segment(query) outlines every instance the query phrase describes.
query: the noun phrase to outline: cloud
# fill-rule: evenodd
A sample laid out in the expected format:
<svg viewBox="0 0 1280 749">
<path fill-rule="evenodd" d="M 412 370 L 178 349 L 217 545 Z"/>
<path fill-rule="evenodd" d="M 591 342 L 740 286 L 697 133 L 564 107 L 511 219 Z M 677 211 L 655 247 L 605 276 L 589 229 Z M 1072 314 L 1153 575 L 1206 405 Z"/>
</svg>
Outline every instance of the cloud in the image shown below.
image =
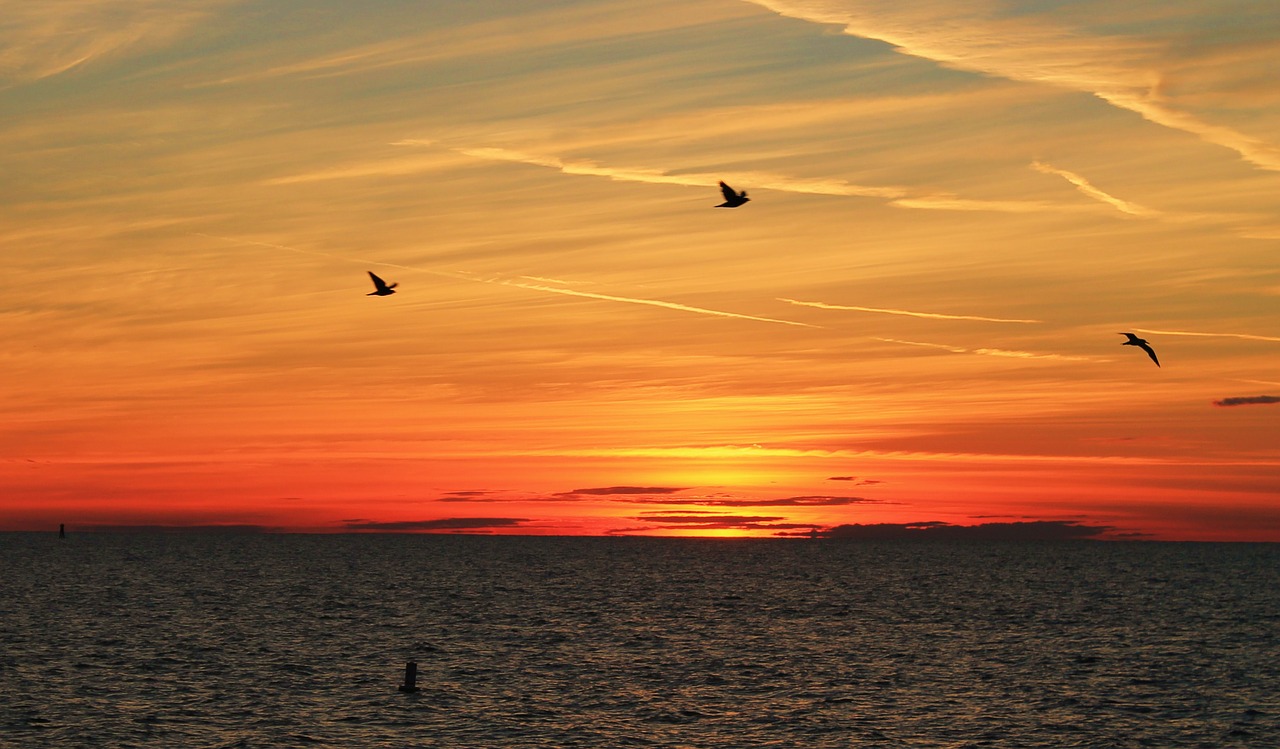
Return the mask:
<svg viewBox="0 0 1280 749">
<path fill-rule="evenodd" d="M 950 68 L 1088 93 L 1118 108 L 1136 113 L 1150 122 L 1194 135 L 1207 142 L 1233 150 L 1248 162 L 1267 170 L 1280 170 L 1280 148 L 1226 126 L 1215 125 L 1171 105 L 1161 91 L 1163 61 L 1171 55 L 1168 45 L 1131 36 L 1091 34 L 1086 28 L 1068 26 L 1029 14 L 997 16 L 997 4 L 925 2 L 887 5 L 869 0 L 747 0 L 781 15 L 817 23 L 840 25 L 847 35 L 887 42 L 899 52 L 935 62 Z"/>
<path fill-rule="evenodd" d="M 201 11 L 163 0 L 63 0 L 53 3 L 42 0 L 15 0 L 4 5 L 4 23 L 0 25 L 0 85 L 27 82 L 55 76 L 104 58 L 121 55 L 125 52 L 160 48 L 184 36 L 203 21 L 220 5 L 229 5 L 236 0 L 205 1 Z"/>
<path fill-rule="evenodd" d="M 1280 396 L 1261 395 L 1259 396 L 1237 397 L 1229 397 L 1214 402 L 1214 406 L 1227 407 L 1245 405 L 1273 404 L 1280 403 Z"/>
<path fill-rule="evenodd" d="M 827 478 L 828 481 L 855 482 L 855 485 L 864 486 L 873 485 L 883 483 L 881 480 L 868 479 L 864 479 L 854 476 L 833 476 Z"/>
<path fill-rule="evenodd" d="M 386 522 L 370 521 L 346 523 L 344 527 L 350 530 L 411 531 L 458 530 L 477 530 L 516 527 L 531 521 L 526 518 L 450 518 L 410 521 L 390 521 Z"/>
<path fill-rule="evenodd" d="M 1109 205 L 1126 214 L 1141 217 L 1159 217 L 1162 212 L 1115 197 L 1099 189 L 1093 185 L 1085 178 L 1077 174 L 1042 162 L 1037 161 L 1032 163 L 1032 168 L 1042 173 L 1060 176 L 1073 185 L 1083 194 L 1102 203 Z"/>
<path fill-rule="evenodd" d="M 713 316 L 802 327 L 817 328 L 822 326 L 781 319 L 735 313 L 658 300 L 618 296 L 560 288 L 536 284 L 523 283 L 511 280 L 492 280 L 487 282 L 550 293 L 600 300 L 652 306 L 680 311 L 696 313 Z"/>
<path fill-rule="evenodd" d="M 651 446 L 556 449 L 536 449 L 505 451 L 500 454 L 508 457 L 553 456 L 564 458 L 621 458 L 634 457 L 666 460 L 739 458 L 756 459 L 768 457 L 801 458 L 828 458 L 852 461 L 873 458 L 887 460 L 922 461 L 932 464 L 940 462 L 977 463 L 1039 463 L 1135 465 L 1166 465 L 1177 462 L 1172 458 L 1151 456 L 1008 453 L 883 450 L 837 448 L 803 448 L 769 447 L 755 448 L 733 445 L 710 446 L 656 447 Z M 1228 461 L 1211 461 L 1198 463 L 1204 465 L 1271 465 L 1275 462 L 1269 459 L 1258 462 L 1241 463 L 1234 458 Z"/>
<path fill-rule="evenodd" d="M 630 519 L 643 522 L 680 523 L 690 523 L 694 524 L 713 523 L 722 528 L 726 523 L 735 526 L 746 524 L 769 523 L 784 520 L 784 516 L 753 516 L 720 514 L 707 511 L 686 511 L 678 512 L 657 511 L 644 513 L 640 516 Z"/>
<path fill-rule="evenodd" d="M 630 519 L 634 521 L 651 524 L 643 527 L 611 530 L 609 534 L 614 535 L 630 532 L 649 532 L 661 530 L 707 531 L 720 530 L 762 530 L 783 531 L 799 529 L 810 529 L 814 527 L 812 523 L 800 523 L 782 522 L 785 518 L 778 516 L 764 516 L 721 514 L 703 511 L 684 511 L 682 512 L 650 512 Z"/>
<path fill-rule="evenodd" d="M 463 503 L 467 502 L 476 503 L 490 503 L 506 501 L 495 496 L 496 492 L 480 490 L 473 490 L 469 491 L 459 491 L 447 492 L 435 500 L 438 502 L 455 503 Z"/>
<path fill-rule="evenodd" d="M 667 504 L 694 505 L 708 507 L 799 507 L 844 506 L 859 504 L 877 504 L 883 502 L 879 500 L 852 496 L 837 496 L 813 495 L 771 499 L 704 498 L 685 498 L 666 500 L 651 500 L 648 504 Z"/>
<path fill-rule="evenodd" d="M 577 489 L 556 496 L 577 495 L 593 495 L 597 496 L 618 495 L 654 495 L 671 494 L 687 490 L 682 487 L 650 487 L 628 486 L 614 486 L 612 487 Z"/>
<path fill-rule="evenodd" d="M 645 13 L 633 13 L 631 3 L 587 3 L 576 6 L 559 4 L 540 9 L 536 3 L 511 7 L 514 13 L 497 18 L 456 24 L 427 23 L 431 30 L 415 34 L 417 24 L 401 25 L 403 36 L 345 48 L 306 59 L 215 80 L 214 85 L 285 76 L 322 78 L 367 74 L 384 74 L 388 69 L 464 59 L 472 63 L 487 57 L 511 59 L 514 55 L 541 48 L 581 44 L 583 39 L 601 41 L 657 34 L 713 22 L 730 20 L 744 15 L 731 6 L 715 5 L 696 7 L 679 0 L 661 0 L 657 5 L 649 4 Z"/>
<path fill-rule="evenodd" d="M 1159 335 L 1185 336 L 1198 337 L 1219 337 L 1270 342 L 1280 342 L 1280 337 L 1276 337 L 1238 333 L 1218 333 L 1183 331 L 1160 330 L 1136 328 L 1131 329 L 1143 333 Z"/>
<path fill-rule="evenodd" d="M 846 540 L 896 540 L 911 539 L 934 540 L 1019 541 L 1046 541 L 1097 538 L 1111 530 L 1110 526 L 1085 525 L 1075 521 L 1042 521 L 985 523 L 973 526 L 963 526 L 934 521 L 915 523 L 848 524 L 836 526 L 820 533 L 826 538 Z"/>
<path fill-rule="evenodd" d="M 952 353 L 963 354 L 967 353 L 977 355 L 1024 359 L 1075 361 L 1099 361 L 1092 357 L 1055 354 L 1046 354 L 1022 351 L 987 348 L 970 349 L 943 344 L 930 343 L 888 338 L 874 337 L 874 340 L 890 343 L 921 347 L 941 349 Z"/>
<path fill-rule="evenodd" d="M 895 186 L 864 186 L 837 179 L 806 179 L 755 171 L 736 171 L 729 175 L 696 173 L 674 174 L 666 170 L 637 167 L 624 168 L 603 166 L 597 162 L 585 159 L 567 160 L 557 156 L 537 154 L 505 148 L 481 147 L 454 147 L 452 151 L 479 159 L 523 164 L 551 168 L 569 175 L 602 177 L 617 181 L 715 188 L 723 178 L 740 187 L 803 194 L 852 197 L 880 198 L 897 207 L 928 210 L 1027 213 L 1050 211 L 1071 211 L 1077 208 L 1038 201 L 968 199 L 947 194 L 928 194 L 912 195 L 907 188 Z M 432 145 L 435 141 L 418 139 L 397 140 L 393 145 Z M 363 175 L 369 172 L 364 168 L 353 168 L 351 172 Z"/>
<path fill-rule="evenodd" d="M 608 167 L 587 159 L 567 160 L 557 156 L 535 154 L 503 148 L 483 147 L 461 147 L 453 149 L 458 153 L 484 160 L 517 163 L 555 169 L 567 175 L 602 177 L 617 181 L 716 188 L 724 175 L 699 173 L 673 174 L 664 170 L 634 167 L 630 168 Z M 736 172 L 730 180 L 748 184 L 753 188 L 805 194 L 893 199 L 906 196 L 904 188 L 855 185 L 842 180 L 830 179 L 803 179 L 762 172 Z M 422 141 L 404 140 L 395 145 L 417 145 Z"/>
<path fill-rule="evenodd" d="M 866 312 L 934 319 L 980 321 L 988 322 L 1034 324 L 1043 321 L 1031 319 L 1015 319 L 997 318 L 977 316 L 919 312 L 904 310 L 828 304 L 829 303 L 801 301 L 787 298 L 777 298 L 777 300 L 795 305 L 830 310 L 841 310 Z"/>
<path fill-rule="evenodd" d="M 605 301 L 648 306 L 718 317 L 810 328 L 822 328 L 819 326 L 795 321 L 723 311 L 661 300 L 610 295 L 569 289 L 494 277 L 484 277 L 469 273 L 450 272 L 316 251 L 272 243 L 200 233 L 196 235 L 233 243 L 273 248 L 308 255 L 323 257 L 353 263 L 427 273 L 438 276 L 471 282 L 519 288 L 535 291 Z"/>
</svg>

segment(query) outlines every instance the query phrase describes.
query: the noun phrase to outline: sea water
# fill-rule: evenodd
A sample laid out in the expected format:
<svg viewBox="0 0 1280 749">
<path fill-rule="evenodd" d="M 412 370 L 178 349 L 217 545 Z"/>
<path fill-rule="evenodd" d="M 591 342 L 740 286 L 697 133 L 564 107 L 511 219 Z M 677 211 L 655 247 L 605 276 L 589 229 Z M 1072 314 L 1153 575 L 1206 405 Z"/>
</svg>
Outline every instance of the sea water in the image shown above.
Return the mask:
<svg viewBox="0 0 1280 749">
<path fill-rule="evenodd" d="M 1280 545 L 1074 542 L 1048 544 L 367 535 L 96 534 L 0 534 L 0 747 L 820 747 L 1280 747 Z M 418 693 L 398 692 L 408 660 L 418 663 Z"/>
</svg>

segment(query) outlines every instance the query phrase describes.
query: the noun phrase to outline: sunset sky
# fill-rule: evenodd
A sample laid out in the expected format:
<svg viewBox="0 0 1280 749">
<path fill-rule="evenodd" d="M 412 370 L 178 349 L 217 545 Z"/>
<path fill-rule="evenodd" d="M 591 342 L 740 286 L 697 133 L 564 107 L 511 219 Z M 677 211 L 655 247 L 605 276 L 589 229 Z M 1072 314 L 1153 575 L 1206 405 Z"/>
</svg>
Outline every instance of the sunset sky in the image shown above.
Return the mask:
<svg viewBox="0 0 1280 749">
<path fill-rule="evenodd" d="M 277 530 L 770 536 L 857 525 L 1026 523 L 1085 537 L 1280 541 L 1280 7 L 1251 0 L 874 2 L 870 0 L 369 0 L 8 0 L 0 33 L 0 225 L 7 271 L 0 280 L 0 530 L 227 525 Z M 719 210 L 719 179 L 750 194 L 745 207 Z M 1161 366 L 1123 340 L 1129 330 L 1151 341 Z M 399 285 L 394 296 L 374 297 L 367 270 Z"/>
</svg>

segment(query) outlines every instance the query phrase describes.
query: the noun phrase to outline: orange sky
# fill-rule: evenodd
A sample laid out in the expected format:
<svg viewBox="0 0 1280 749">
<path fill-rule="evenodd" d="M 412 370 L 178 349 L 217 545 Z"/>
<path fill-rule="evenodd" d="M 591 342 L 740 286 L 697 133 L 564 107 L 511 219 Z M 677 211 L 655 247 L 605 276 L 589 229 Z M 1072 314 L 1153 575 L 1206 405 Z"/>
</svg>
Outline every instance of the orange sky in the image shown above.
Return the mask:
<svg viewBox="0 0 1280 749">
<path fill-rule="evenodd" d="M 1 279 L 0 529 L 231 525 L 316 532 L 394 530 L 559 534 L 797 535 L 851 525 L 1028 523 L 1089 537 L 1280 541 L 1280 88 L 1280 13 L 1259 2 L 1173 1 L 1153 6 L 925 0 L 897 10 L 869 0 L 713 0 L 381 3 L 118 0 L 18 1 L 0 35 L 0 231 L 9 270 Z M 750 192 L 747 206 L 717 210 L 719 179 Z M 394 297 L 372 297 L 366 270 L 400 284 Z M 1161 356 L 1158 368 L 1117 333 L 1141 334 Z"/>
</svg>

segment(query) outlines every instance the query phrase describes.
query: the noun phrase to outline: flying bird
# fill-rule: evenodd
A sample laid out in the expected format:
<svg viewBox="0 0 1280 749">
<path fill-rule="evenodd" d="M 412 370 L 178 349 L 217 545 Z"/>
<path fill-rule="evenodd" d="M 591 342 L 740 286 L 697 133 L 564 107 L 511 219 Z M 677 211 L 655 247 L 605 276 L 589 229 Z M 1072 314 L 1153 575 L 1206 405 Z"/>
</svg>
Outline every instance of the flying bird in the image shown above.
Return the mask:
<svg viewBox="0 0 1280 749">
<path fill-rule="evenodd" d="M 750 200 L 747 196 L 747 191 L 737 192 L 731 187 L 724 182 L 720 180 L 719 185 L 726 201 L 716 206 L 717 207 L 737 208 Z"/>
<path fill-rule="evenodd" d="M 1146 340 L 1138 337 L 1132 333 L 1119 333 L 1126 336 L 1129 339 L 1120 345 L 1131 345 L 1136 346 L 1144 350 L 1156 365 L 1160 366 L 1157 355 Z"/>
<path fill-rule="evenodd" d="M 372 272 L 367 272 L 375 286 L 375 291 L 366 295 L 373 296 L 387 296 L 396 293 L 394 290 L 398 283 L 387 284 L 384 280 Z"/>
</svg>

